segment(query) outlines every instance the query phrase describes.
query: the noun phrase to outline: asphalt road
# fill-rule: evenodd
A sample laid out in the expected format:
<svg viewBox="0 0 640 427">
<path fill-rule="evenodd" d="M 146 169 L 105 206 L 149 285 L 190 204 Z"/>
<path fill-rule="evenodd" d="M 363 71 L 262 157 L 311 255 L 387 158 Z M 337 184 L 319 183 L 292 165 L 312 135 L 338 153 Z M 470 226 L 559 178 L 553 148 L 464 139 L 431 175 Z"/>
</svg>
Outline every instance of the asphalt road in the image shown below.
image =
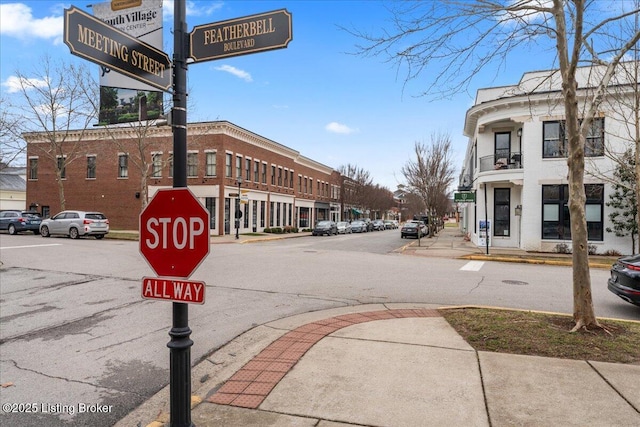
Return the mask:
<svg viewBox="0 0 640 427">
<path fill-rule="evenodd" d="M 27 235 L 11 236 L 0 234 L 0 314 L 0 376 L 1 424 L 15 426 L 110 426 L 169 382 L 168 332 L 171 327 L 171 302 L 141 299 L 141 277 L 154 275 L 140 255 L 137 242 L 108 240 L 51 238 Z M 407 256 L 394 251 L 406 243 L 396 230 L 347 236 L 307 237 L 260 243 L 212 245 L 211 253 L 191 278 L 207 282 L 205 305 L 189 305 L 193 364 L 238 335 L 260 324 L 298 313 L 364 303 L 425 302 L 445 305 L 478 304 L 570 313 L 572 309 L 571 269 L 567 267 L 495 263 L 471 263 L 464 260 Z M 592 270 L 592 287 L 597 316 L 640 320 L 640 309 L 618 299 L 606 289 L 607 270 Z"/>
</svg>

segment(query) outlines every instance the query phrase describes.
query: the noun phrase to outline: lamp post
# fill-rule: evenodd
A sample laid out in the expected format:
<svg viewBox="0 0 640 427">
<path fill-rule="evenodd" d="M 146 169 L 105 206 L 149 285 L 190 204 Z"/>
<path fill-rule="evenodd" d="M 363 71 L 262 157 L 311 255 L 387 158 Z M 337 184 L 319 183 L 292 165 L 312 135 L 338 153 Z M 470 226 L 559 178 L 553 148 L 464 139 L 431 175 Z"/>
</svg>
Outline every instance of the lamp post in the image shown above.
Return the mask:
<svg viewBox="0 0 640 427">
<path fill-rule="evenodd" d="M 235 216 L 235 220 L 236 232 L 235 239 L 239 239 L 239 232 L 240 218 L 242 217 L 242 213 L 240 210 L 241 203 L 240 205 L 241 189 L 242 179 L 241 177 L 237 177 L 236 182 L 238 186 L 237 199 Z"/>
</svg>

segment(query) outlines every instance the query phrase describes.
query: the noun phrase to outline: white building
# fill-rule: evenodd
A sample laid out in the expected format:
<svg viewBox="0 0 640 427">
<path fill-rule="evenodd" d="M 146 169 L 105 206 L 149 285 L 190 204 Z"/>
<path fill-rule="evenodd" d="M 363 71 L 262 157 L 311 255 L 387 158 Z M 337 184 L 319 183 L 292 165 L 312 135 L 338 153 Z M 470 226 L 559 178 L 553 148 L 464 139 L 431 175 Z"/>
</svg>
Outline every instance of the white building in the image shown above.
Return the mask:
<svg viewBox="0 0 640 427">
<path fill-rule="evenodd" d="M 478 90 L 475 104 L 466 112 L 464 133 L 469 139 L 466 155 L 460 178 L 460 190 L 475 193 L 475 202 L 466 203 L 462 210 L 464 218 L 463 227 L 472 241 L 480 246 L 486 246 L 483 227 L 486 220 L 489 224 L 489 247 L 518 248 L 530 251 L 556 252 L 565 245 L 571 250 L 570 222 L 568 207 L 568 171 L 567 158 L 568 144 L 564 136 L 564 109 L 561 90 L 561 78 L 557 70 L 526 73 L 517 85 L 482 89 Z M 615 164 L 604 152 L 621 153 L 634 146 L 635 122 L 632 118 L 632 100 L 637 94 L 637 83 L 634 77 L 625 78 L 628 74 L 620 72 L 614 78 L 593 122 L 585 147 L 586 164 L 585 187 L 587 198 L 586 211 L 590 249 L 600 254 L 611 251 L 627 254 L 631 252 L 631 237 L 617 237 L 605 230 L 613 225 L 608 217 L 612 209 L 606 205 L 613 191 L 612 187 L 601 174 L 612 176 Z M 581 111 L 593 94 L 594 82 L 600 81 L 600 69 L 586 67 L 578 69 L 579 99 Z"/>
</svg>

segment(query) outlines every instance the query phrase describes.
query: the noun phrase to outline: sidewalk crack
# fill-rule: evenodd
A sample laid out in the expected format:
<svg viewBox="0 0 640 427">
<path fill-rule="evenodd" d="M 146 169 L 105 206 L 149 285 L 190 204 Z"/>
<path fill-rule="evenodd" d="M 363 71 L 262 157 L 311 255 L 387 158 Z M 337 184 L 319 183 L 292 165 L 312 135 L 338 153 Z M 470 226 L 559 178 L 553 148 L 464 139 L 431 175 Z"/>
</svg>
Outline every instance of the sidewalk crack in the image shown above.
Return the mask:
<svg viewBox="0 0 640 427">
<path fill-rule="evenodd" d="M 586 363 L 601 377 L 603 381 L 613 389 L 626 403 L 638 413 L 640 414 L 640 408 L 638 408 L 618 390 L 590 361 L 587 360 Z"/>
</svg>

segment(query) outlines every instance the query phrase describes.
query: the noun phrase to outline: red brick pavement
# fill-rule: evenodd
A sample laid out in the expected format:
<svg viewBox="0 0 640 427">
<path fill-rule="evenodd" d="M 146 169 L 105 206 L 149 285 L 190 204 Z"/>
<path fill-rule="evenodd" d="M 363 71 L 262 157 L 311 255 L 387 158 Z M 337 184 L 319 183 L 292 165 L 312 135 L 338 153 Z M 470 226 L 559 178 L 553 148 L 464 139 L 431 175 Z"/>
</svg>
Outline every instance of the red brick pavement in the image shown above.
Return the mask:
<svg viewBox="0 0 640 427">
<path fill-rule="evenodd" d="M 426 317 L 440 317 L 439 311 L 431 309 L 396 309 L 357 313 L 342 315 L 306 324 L 287 333 L 272 343 L 264 349 L 223 384 L 207 401 L 214 403 L 254 409 L 258 407 L 279 382 L 310 348 L 323 338 L 338 330 L 348 326 L 366 322 L 399 318 Z"/>
</svg>

